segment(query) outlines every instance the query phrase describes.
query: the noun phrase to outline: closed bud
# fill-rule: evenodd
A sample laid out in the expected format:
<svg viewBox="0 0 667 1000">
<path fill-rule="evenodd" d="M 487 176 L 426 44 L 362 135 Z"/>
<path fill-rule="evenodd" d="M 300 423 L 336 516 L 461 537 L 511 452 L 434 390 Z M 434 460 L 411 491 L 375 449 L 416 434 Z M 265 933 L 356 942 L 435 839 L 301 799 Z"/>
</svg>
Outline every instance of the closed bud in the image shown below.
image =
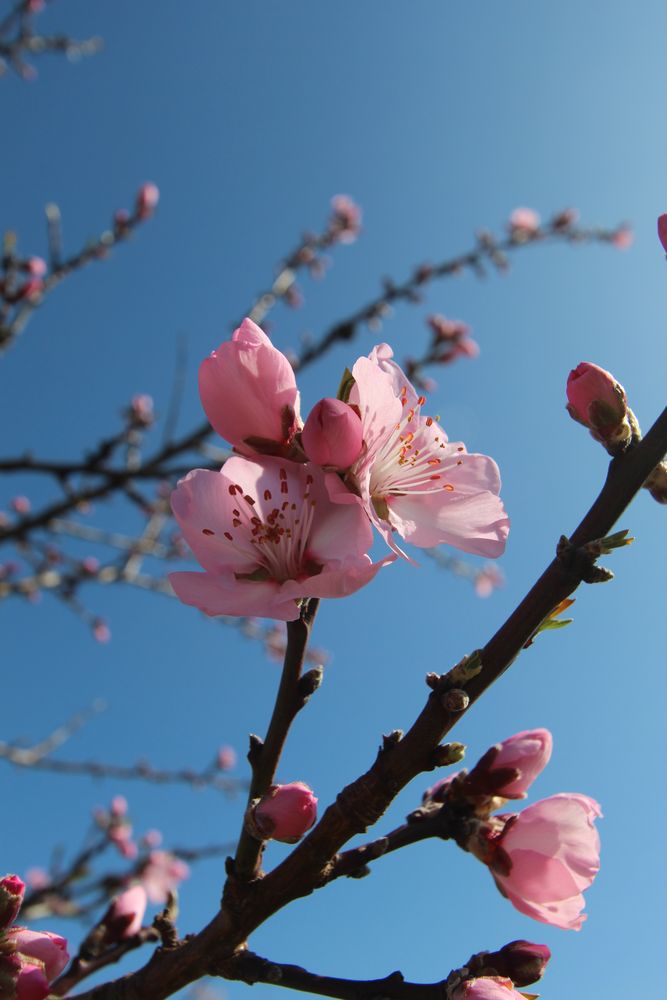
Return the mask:
<svg viewBox="0 0 667 1000">
<path fill-rule="evenodd" d="M 24 882 L 16 875 L 8 875 L 0 880 L 0 932 L 13 924 L 19 912 L 23 899 L 25 888 Z"/>
<path fill-rule="evenodd" d="M 324 398 L 314 406 L 302 431 L 302 444 L 308 458 L 317 465 L 333 469 L 347 469 L 357 459 L 362 447 L 362 424 L 359 416 L 346 402 L 332 398 Z"/>
<path fill-rule="evenodd" d="M 527 986 L 539 980 L 543 975 L 547 964 L 551 956 L 550 950 L 547 946 L 522 940 L 517 940 L 506 945 L 493 955 L 491 964 L 496 968 L 499 974 L 508 976 L 516 986 Z"/>
<path fill-rule="evenodd" d="M 145 183 L 140 188 L 137 194 L 135 208 L 136 215 L 141 220 L 145 220 L 151 217 L 159 201 L 159 190 L 155 184 L 151 183 Z"/>
<path fill-rule="evenodd" d="M 48 982 L 52 982 L 63 971 L 69 960 L 66 939 L 53 933 L 33 931 L 23 927 L 14 927 L 7 933 L 6 940 L 11 941 L 16 952 L 29 962 L 37 963 L 42 968 Z"/>
<path fill-rule="evenodd" d="M 662 214 L 657 221 L 657 226 L 658 236 L 663 248 L 667 255 L 667 214 Z"/>
<path fill-rule="evenodd" d="M 302 782 L 293 782 L 288 784 L 272 786 L 264 797 L 257 803 L 252 812 L 252 821 L 257 831 L 263 839 L 273 839 L 286 843 L 296 843 L 313 825 L 317 816 L 317 800 L 309 786 Z"/>
<path fill-rule="evenodd" d="M 134 936 L 141 928 L 147 904 L 147 894 L 143 886 L 135 885 L 114 898 L 101 922 L 105 929 L 104 941 L 107 945 Z"/>
<path fill-rule="evenodd" d="M 511 799 L 525 798 L 527 790 L 549 761 L 553 743 L 551 733 L 545 729 L 535 729 L 517 733 L 491 748 L 482 758 L 470 774 L 469 782 L 486 794 Z"/>
<path fill-rule="evenodd" d="M 588 427 L 596 438 L 606 443 L 619 444 L 629 442 L 632 432 L 628 418 L 627 398 L 623 388 L 608 371 L 592 363 L 582 362 L 569 374 L 566 390 L 568 401 L 567 409 L 572 418 Z"/>
</svg>

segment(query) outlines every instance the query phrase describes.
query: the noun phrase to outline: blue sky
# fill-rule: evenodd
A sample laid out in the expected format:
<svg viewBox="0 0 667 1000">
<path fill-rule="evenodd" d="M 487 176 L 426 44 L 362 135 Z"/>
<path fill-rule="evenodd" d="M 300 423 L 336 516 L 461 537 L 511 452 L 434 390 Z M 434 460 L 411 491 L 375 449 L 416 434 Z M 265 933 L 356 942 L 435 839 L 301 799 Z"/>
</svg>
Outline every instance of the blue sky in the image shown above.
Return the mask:
<svg viewBox="0 0 667 1000">
<path fill-rule="evenodd" d="M 439 384 L 429 403 L 450 435 L 499 461 L 512 531 L 502 566 L 508 585 L 487 600 L 432 564 L 394 566 L 358 596 L 322 607 L 314 638 L 333 653 L 323 686 L 296 724 L 278 777 L 310 782 L 324 804 L 370 763 L 382 733 L 409 724 L 425 699 L 424 673 L 448 667 L 494 632 L 551 558 L 557 538 L 575 527 L 604 480 L 606 456 L 563 411 L 566 373 L 583 359 L 613 370 L 647 428 L 665 404 L 667 271 L 655 234 L 655 217 L 667 208 L 664 114 L 666 9 L 660 2 L 468 3 L 370 1 L 142 3 L 62 1 L 43 15 L 44 28 L 105 37 L 103 53 L 75 65 L 44 57 L 35 83 L 3 78 L 4 132 L 0 224 L 16 230 L 24 253 L 44 253 L 43 205 L 59 202 L 69 251 L 98 233 L 145 179 L 157 182 L 162 194 L 159 213 L 129 244 L 58 288 L 2 365 L 2 455 L 30 448 L 49 458 L 73 457 L 117 426 L 118 410 L 134 392 L 149 392 L 165 413 L 180 337 L 187 340 L 188 366 L 181 430 L 202 420 L 195 379 L 198 362 L 227 335 L 303 230 L 321 225 L 332 195 L 349 192 L 364 208 L 364 231 L 358 244 L 338 250 L 325 282 L 304 282 L 304 308 L 272 313 L 272 335 L 280 348 L 293 347 L 377 294 L 382 274 L 401 279 L 421 260 L 437 261 L 469 247 L 479 226 L 499 232 L 517 204 L 548 214 L 574 204 L 586 225 L 631 222 L 636 234 L 633 248 L 543 246 L 515 254 L 509 275 L 468 276 L 429 286 L 421 306 L 399 306 L 378 334 L 338 348 L 300 379 L 305 408 L 336 389 L 342 369 L 383 338 L 403 357 L 427 343 L 424 316 L 439 311 L 471 323 L 481 356 L 432 373 Z M 638 541 L 608 559 L 616 581 L 579 592 L 571 628 L 541 638 L 466 718 L 454 737 L 468 744 L 471 763 L 492 743 L 521 729 L 547 725 L 555 735 L 554 759 L 535 786 L 535 796 L 581 790 L 602 802 L 602 870 L 588 897 L 589 919 L 579 935 L 541 926 L 515 912 L 497 893 L 484 867 L 449 844 L 426 844 L 385 859 L 364 882 L 346 880 L 296 904 L 257 933 L 251 945 L 261 954 L 335 976 L 375 978 L 398 968 L 415 981 L 439 979 L 475 951 L 521 937 L 546 942 L 555 953 L 541 995 L 623 998 L 653 990 L 655 972 L 645 959 L 663 946 L 657 885 L 664 881 L 662 769 L 664 721 L 665 511 L 643 494 L 621 520 Z M 258 647 L 188 609 L 142 593 L 90 588 L 86 603 L 110 621 L 114 640 L 104 648 L 47 595 L 39 607 L 15 602 L 0 608 L 6 657 L 2 737 L 36 739 L 98 696 L 110 707 L 69 745 L 68 756 L 202 766 L 222 742 L 243 750 L 248 732 L 264 730 L 279 674 Z M 169 844 L 212 843 L 235 838 L 243 804 L 197 793 L 4 771 L 1 868 L 18 871 L 47 862 L 54 843 L 76 845 L 93 806 L 125 791 L 137 831 L 160 826 Z M 223 876 L 219 861 L 200 865 L 182 891 L 180 931 L 196 930 L 213 914 Z M 376 832 L 392 828 L 417 802 L 430 777 L 406 789 Z M 0 508 L 19 491 L 41 499 L 35 479 L 6 478 L 0 484 Z M 131 531 L 131 514 L 104 508 L 99 518 Z M 242 997 L 246 986 L 225 983 L 227 997 Z M 277 991 L 255 986 L 259 1000 Z M 285 854 L 273 846 L 267 864 Z"/>
</svg>

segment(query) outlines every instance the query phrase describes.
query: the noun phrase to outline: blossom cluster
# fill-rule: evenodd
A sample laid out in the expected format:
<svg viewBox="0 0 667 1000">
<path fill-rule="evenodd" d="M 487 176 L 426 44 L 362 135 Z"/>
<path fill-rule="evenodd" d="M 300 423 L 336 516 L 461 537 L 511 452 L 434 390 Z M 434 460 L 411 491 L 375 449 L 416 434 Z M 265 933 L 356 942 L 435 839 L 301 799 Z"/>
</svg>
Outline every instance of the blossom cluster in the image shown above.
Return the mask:
<svg viewBox="0 0 667 1000">
<path fill-rule="evenodd" d="M 174 572 L 169 578 L 180 600 L 211 615 L 261 616 L 287 621 L 299 618 L 299 602 L 305 598 L 346 596 L 358 590 L 398 556 L 409 558 L 396 542 L 396 536 L 421 548 L 445 543 L 485 557 L 498 557 L 504 550 L 510 524 L 499 497 L 500 477 L 495 461 L 485 455 L 469 454 L 461 442 L 450 442 L 436 419 L 421 413 L 426 399 L 415 391 L 385 343 L 377 346 L 346 372 L 338 397 L 319 400 L 304 424 L 300 415 L 300 396 L 291 364 L 257 325 L 248 319 L 200 365 L 199 384 L 203 407 L 213 427 L 236 451 L 220 471 L 194 470 L 179 483 L 172 496 L 172 508 L 184 536 L 205 572 Z M 373 563 L 368 553 L 373 541 L 372 525 L 385 540 L 393 553 Z"/>
<path fill-rule="evenodd" d="M 599 869 L 599 837 L 593 822 L 602 815 L 598 803 L 590 797 L 576 793 L 561 793 L 537 802 L 518 813 L 492 814 L 511 799 L 525 798 L 529 787 L 550 760 L 553 739 L 547 729 L 537 729 L 518 733 L 489 750 L 470 773 L 461 771 L 438 782 L 424 794 L 424 804 L 440 804 L 457 812 L 475 816 L 479 821 L 462 845 L 488 866 L 501 893 L 521 912 L 539 921 L 566 929 L 579 930 L 585 920 L 583 891 L 591 885 Z"/>
<path fill-rule="evenodd" d="M 69 959 L 66 940 L 60 936 L 49 932 L 40 932 L 14 925 L 22 904 L 25 890 L 25 883 L 17 875 L 8 875 L 0 879 L 0 997 L 10 1000 L 42 1000 L 50 994 L 50 985 L 64 969 Z"/>
</svg>

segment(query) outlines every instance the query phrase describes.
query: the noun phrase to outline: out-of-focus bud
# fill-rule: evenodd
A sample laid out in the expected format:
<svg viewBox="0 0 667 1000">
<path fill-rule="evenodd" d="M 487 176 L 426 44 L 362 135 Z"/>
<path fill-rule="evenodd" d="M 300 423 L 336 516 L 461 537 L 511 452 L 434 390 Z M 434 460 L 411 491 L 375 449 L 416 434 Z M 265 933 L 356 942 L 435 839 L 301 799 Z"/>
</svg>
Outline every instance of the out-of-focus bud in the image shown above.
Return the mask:
<svg viewBox="0 0 667 1000">
<path fill-rule="evenodd" d="M 317 814 L 317 799 L 310 788 L 304 782 L 293 782 L 288 784 L 272 786 L 267 793 L 255 806 L 252 811 L 252 821 L 257 831 L 263 839 L 273 839 L 286 843 L 296 843 L 314 824 Z"/>
<path fill-rule="evenodd" d="M 47 264 L 43 259 L 37 256 L 33 256 L 23 261 L 21 267 L 28 273 L 35 277 L 43 277 L 47 271 Z"/>
<path fill-rule="evenodd" d="M 114 236 L 121 237 L 126 235 L 129 229 L 131 216 L 129 212 L 125 209 L 119 209 L 114 212 L 113 219 Z"/>
<path fill-rule="evenodd" d="M 147 904 L 147 896 L 146 891 L 142 885 L 135 885 L 114 898 L 111 903 L 101 922 L 105 928 L 104 941 L 107 945 L 134 936 L 141 928 Z"/>
<path fill-rule="evenodd" d="M 21 515 L 25 515 L 29 513 L 31 509 L 31 503 L 28 497 L 21 495 L 11 498 L 10 504 L 11 508 L 17 513 Z"/>
<path fill-rule="evenodd" d="M 531 209 L 523 207 L 519 207 L 512 212 L 509 219 L 509 227 L 512 238 L 518 241 L 525 241 L 533 238 L 538 234 L 540 225 L 540 217 L 538 213 Z"/>
<path fill-rule="evenodd" d="M 11 925 L 15 920 L 19 912 L 23 899 L 25 888 L 25 883 L 16 875 L 7 875 L 0 880 L 0 932 Z"/>
<path fill-rule="evenodd" d="M 554 216 L 551 223 L 552 227 L 556 230 L 561 230 L 568 229 L 578 221 L 579 217 L 579 211 L 575 208 L 569 208 L 561 211 Z"/>
<path fill-rule="evenodd" d="M 69 960 L 66 939 L 53 933 L 33 931 L 23 927 L 13 927 L 7 932 L 5 940 L 10 941 L 14 947 L 15 951 L 29 960 L 34 960 L 42 965 L 47 981 L 51 982 L 63 971 Z"/>
<path fill-rule="evenodd" d="M 233 747 L 225 745 L 220 747 L 217 753 L 216 760 L 217 767 L 221 770 L 226 771 L 231 770 L 236 766 L 237 758 L 237 754 Z"/>
<path fill-rule="evenodd" d="M 135 206 L 135 210 L 137 217 L 141 220 L 146 220 L 152 216 L 159 201 L 159 190 L 155 184 L 151 183 L 145 183 L 140 188 L 137 194 Z"/>
<path fill-rule="evenodd" d="M 667 256 L 667 214 L 663 214 L 657 218 L 657 231 L 660 242 Z"/>
<path fill-rule="evenodd" d="M 153 398 L 147 394 L 135 394 L 132 398 L 129 406 L 127 410 L 127 415 L 133 425 L 137 427 L 148 427 L 152 425 L 155 418 L 153 406 Z"/>
<path fill-rule="evenodd" d="M 506 799 L 517 799 L 526 797 L 527 790 L 549 761 L 553 743 L 551 733 L 544 728 L 520 732 L 492 747 L 487 751 L 469 775 L 468 782 L 489 795 L 500 796 Z"/>
<path fill-rule="evenodd" d="M 332 234 L 336 241 L 350 244 L 356 240 L 361 230 L 361 219 L 362 215 L 360 207 L 347 195 L 336 195 L 331 202 L 332 214 L 330 222 L 330 227 Z"/>
<path fill-rule="evenodd" d="M 361 419 L 355 411 L 345 402 L 332 398 L 324 398 L 313 407 L 302 431 L 302 443 L 307 456 L 314 463 L 329 469 L 345 469 L 350 467 L 360 454 L 363 439 Z"/>
<path fill-rule="evenodd" d="M 476 574 L 474 580 L 475 593 L 480 597 L 484 598 L 489 597 L 495 589 L 504 585 L 505 579 L 501 571 L 491 563 L 486 563 Z"/>
<path fill-rule="evenodd" d="M 121 795 L 117 795 L 111 800 L 110 809 L 111 815 L 116 818 L 125 816 L 128 812 L 128 803 L 125 797 Z"/>
<path fill-rule="evenodd" d="M 663 460 L 653 470 L 643 485 L 651 494 L 656 501 L 662 504 L 667 504 L 667 461 Z"/>
<path fill-rule="evenodd" d="M 628 416 L 629 412 L 625 390 L 608 371 L 592 363 L 582 362 L 568 376 L 566 391 L 568 400 L 567 411 L 573 419 L 587 426 L 596 439 L 614 448 L 623 447 L 629 442 L 632 436 L 632 427 Z"/>
<path fill-rule="evenodd" d="M 101 619 L 95 619 L 92 625 L 92 634 L 96 641 L 102 644 L 105 644 L 109 642 L 111 638 L 111 630 L 105 621 Z"/>
<path fill-rule="evenodd" d="M 538 944 L 522 940 L 517 940 L 510 943 L 488 957 L 489 964 L 493 966 L 500 975 L 509 977 L 516 986 L 526 986 L 538 981 L 543 975 L 551 956 L 550 950 L 546 945 Z"/>
<path fill-rule="evenodd" d="M 615 248 L 624 250 L 630 248 L 634 241 L 634 234 L 632 229 L 627 225 L 621 225 L 612 235 L 610 241 Z"/>
<path fill-rule="evenodd" d="M 100 567 L 99 561 L 96 557 L 88 556 L 81 561 L 81 570 L 87 575 L 91 576 L 96 574 Z"/>
</svg>

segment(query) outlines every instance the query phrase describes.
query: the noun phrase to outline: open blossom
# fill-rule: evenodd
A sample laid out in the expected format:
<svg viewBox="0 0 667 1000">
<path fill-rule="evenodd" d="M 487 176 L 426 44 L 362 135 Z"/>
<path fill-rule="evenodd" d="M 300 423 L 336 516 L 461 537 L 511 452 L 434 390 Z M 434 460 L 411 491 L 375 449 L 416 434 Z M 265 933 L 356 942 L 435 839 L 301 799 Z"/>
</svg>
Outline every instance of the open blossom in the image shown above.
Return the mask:
<svg viewBox="0 0 667 1000">
<path fill-rule="evenodd" d="M 500 847 L 505 862 L 509 862 L 509 871 L 494 871 L 494 877 L 500 890 L 519 911 L 537 920 L 566 929 L 579 930 L 586 916 L 582 913 L 585 903 L 582 892 L 591 885 L 599 869 L 599 836 L 593 822 L 602 815 L 598 803 L 583 794 L 562 793 L 534 803 L 518 814 L 498 818 L 506 820 L 505 826 L 494 846 Z"/>
<path fill-rule="evenodd" d="M 289 445 L 301 424 L 299 413 L 299 397 L 294 372 L 287 358 L 271 344 L 270 340 L 252 320 L 246 318 L 229 341 L 225 341 L 202 362 L 199 371 L 199 387 L 202 404 L 212 427 L 238 450 L 244 453 L 267 449 L 267 444 L 272 443 L 276 454 Z"/>
<path fill-rule="evenodd" d="M 503 552 L 509 529 L 509 521 L 499 497 L 500 477 L 496 463 L 486 455 L 468 454 L 462 442 L 450 442 L 437 421 L 420 413 L 425 397 L 418 396 L 400 367 L 392 360 L 393 352 L 387 344 L 380 344 L 367 357 L 358 359 L 351 371 L 355 381 L 348 400 L 359 408 L 362 423 L 364 448 L 342 483 L 334 473 L 327 480 L 332 498 L 338 503 L 361 502 L 370 518 L 393 550 L 402 555 L 392 536 L 394 532 L 420 548 L 445 543 L 474 554 L 495 558 Z"/>
<path fill-rule="evenodd" d="M 172 495 L 172 507 L 181 530 L 205 572 L 179 572 L 170 574 L 170 581 L 179 599 L 211 615 L 260 616 L 287 621 L 299 618 L 298 600 L 306 597 L 345 597 L 367 584 L 392 557 L 373 564 L 366 553 L 372 543 L 372 530 L 360 506 L 333 504 L 328 497 L 323 473 L 318 467 L 267 457 L 255 460 L 232 456 L 219 473 L 197 469 L 180 482 Z"/>
</svg>

